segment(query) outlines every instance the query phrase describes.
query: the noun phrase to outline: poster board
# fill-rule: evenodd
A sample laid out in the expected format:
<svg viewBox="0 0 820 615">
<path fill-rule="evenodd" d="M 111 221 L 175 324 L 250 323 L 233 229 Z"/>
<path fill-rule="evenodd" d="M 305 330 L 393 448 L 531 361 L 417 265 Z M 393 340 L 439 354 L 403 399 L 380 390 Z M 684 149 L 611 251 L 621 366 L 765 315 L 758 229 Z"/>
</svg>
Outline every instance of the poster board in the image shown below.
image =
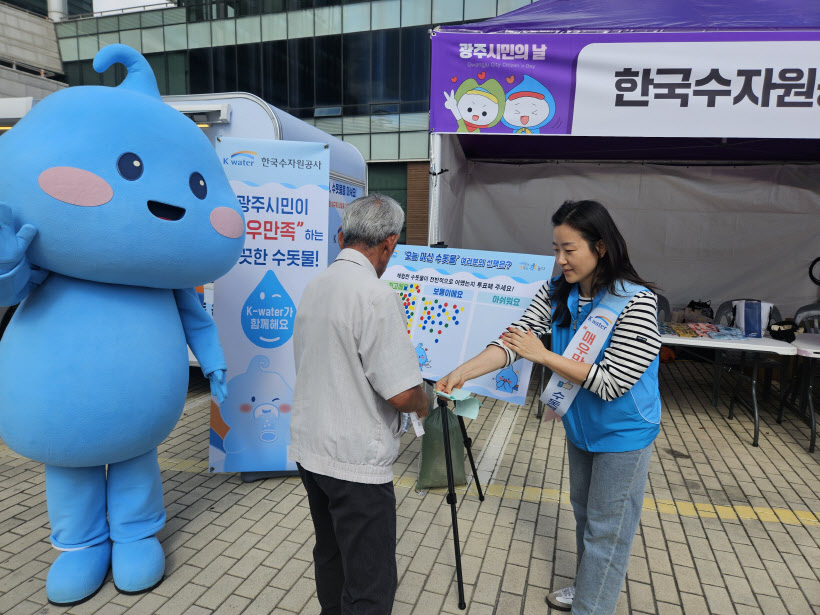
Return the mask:
<svg viewBox="0 0 820 615">
<path fill-rule="evenodd" d="M 214 284 L 214 313 L 227 363 L 228 397 L 211 415 L 210 466 L 211 472 L 296 472 L 295 464 L 286 457 L 290 438 L 290 414 L 295 377 L 292 338 L 297 306 L 308 281 L 327 267 L 329 180 L 329 153 L 326 144 L 251 139 L 219 138 L 216 150 L 244 212 L 246 236 L 244 250 L 236 266 Z"/>
<path fill-rule="evenodd" d="M 408 322 L 408 333 L 416 351 L 423 378 L 437 380 L 462 363 L 479 353 L 511 323 L 519 318 L 551 274 L 555 258 L 550 256 L 398 245 L 382 278 L 390 283 L 402 300 Z M 464 388 L 469 391 L 520 405 L 524 404 L 532 368 L 532 362 L 522 359 L 510 366 L 470 381 Z"/>
</svg>

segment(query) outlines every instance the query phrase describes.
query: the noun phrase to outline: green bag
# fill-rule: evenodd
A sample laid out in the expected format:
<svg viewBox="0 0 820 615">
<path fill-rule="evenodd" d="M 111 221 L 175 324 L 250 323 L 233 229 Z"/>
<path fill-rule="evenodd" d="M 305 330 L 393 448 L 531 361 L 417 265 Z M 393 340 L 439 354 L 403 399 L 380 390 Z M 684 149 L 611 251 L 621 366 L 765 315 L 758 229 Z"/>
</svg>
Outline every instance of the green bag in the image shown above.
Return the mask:
<svg viewBox="0 0 820 615">
<path fill-rule="evenodd" d="M 447 487 L 447 475 L 442 424 L 442 411 L 438 404 L 433 403 L 424 422 L 424 434 L 422 438 L 419 468 L 416 490 L 443 487 Z M 450 410 L 446 408 L 453 473 L 454 485 L 466 485 L 466 476 L 464 462 L 465 451 L 463 437 L 457 417 Z"/>
</svg>

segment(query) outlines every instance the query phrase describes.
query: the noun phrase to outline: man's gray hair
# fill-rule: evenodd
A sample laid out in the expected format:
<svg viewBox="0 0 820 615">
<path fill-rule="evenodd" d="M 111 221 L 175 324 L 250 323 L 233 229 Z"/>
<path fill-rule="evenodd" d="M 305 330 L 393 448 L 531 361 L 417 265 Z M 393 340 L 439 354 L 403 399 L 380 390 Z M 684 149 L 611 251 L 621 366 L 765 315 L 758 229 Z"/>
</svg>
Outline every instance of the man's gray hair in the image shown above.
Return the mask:
<svg viewBox="0 0 820 615">
<path fill-rule="evenodd" d="M 359 244 L 363 244 L 368 248 L 373 248 L 393 234 L 400 234 L 404 223 L 404 213 L 399 204 L 392 198 L 383 194 L 373 193 L 355 200 L 346 206 L 343 216 L 342 226 L 344 245 L 348 247 Z"/>
</svg>

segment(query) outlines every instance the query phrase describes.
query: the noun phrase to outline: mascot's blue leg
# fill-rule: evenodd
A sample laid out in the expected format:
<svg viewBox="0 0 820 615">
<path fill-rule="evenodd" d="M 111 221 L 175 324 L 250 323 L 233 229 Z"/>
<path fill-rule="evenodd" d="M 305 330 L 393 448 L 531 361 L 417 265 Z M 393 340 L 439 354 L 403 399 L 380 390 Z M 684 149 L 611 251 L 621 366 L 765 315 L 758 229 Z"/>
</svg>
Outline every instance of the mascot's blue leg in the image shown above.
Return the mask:
<svg viewBox="0 0 820 615">
<path fill-rule="evenodd" d="M 165 557 L 161 546 L 155 535 L 164 526 L 166 517 L 164 506 L 159 464 L 157 458 L 157 448 L 144 455 L 108 466 L 108 509 L 111 537 L 113 542 L 112 567 L 115 585 L 119 591 L 126 593 L 138 593 L 150 590 L 162 581 L 165 568 Z"/>
<path fill-rule="evenodd" d="M 50 602 L 60 605 L 78 604 L 93 596 L 102 585 L 109 570 L 111 558 L 111 545 L 106 517 L 106 475 L 104 466 L 85 468 L 68 468 L 45 465 L 48 514 L 52 530 L 52 544 L 63 551 L 51 566 L 46 583 L 47 597 Z"/>
</svg>

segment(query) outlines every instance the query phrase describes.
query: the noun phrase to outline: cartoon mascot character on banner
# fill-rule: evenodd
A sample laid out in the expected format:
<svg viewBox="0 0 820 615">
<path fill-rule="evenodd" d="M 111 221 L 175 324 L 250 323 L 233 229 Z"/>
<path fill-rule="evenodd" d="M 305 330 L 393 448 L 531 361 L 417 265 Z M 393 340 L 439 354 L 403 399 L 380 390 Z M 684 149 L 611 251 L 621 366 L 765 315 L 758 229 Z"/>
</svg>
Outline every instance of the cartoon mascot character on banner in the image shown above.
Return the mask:
<svg viewBox="0 0 820 615">
<path fill-rule="evenodd" d="M 162 102 L 153 73 L 145 58 L 125 45 L 112 45 L 99 50 L 93 68 L 101 73 L 117 62 L 125 65 L 128 75 L 119 87 L 71 87 L 45 98 L 0 140 L 0 305 L 20 304 L 0 343 L 0 437 L 14 452 L 45 464 L 46 492 L 52 544 L 62 552 L 50 567 L 46 584 L 48 600 L 61 605 L 83 602 L 98 591 L 111 567 L 116 588 L 125 594 L 147 591 L 162 581 L 166 562 L 156 535 L 166 521 L 157 449 L 178 421 L 186 400 L 188 380 L 187 341 L 210 381 L 212 394 L 224 400 L 226 366 L 214 324 L 192 288 L 223 276 L 237 262 L 244 243 L 244 217 L 211 144 L 194 122 Z"/>
</svg>

